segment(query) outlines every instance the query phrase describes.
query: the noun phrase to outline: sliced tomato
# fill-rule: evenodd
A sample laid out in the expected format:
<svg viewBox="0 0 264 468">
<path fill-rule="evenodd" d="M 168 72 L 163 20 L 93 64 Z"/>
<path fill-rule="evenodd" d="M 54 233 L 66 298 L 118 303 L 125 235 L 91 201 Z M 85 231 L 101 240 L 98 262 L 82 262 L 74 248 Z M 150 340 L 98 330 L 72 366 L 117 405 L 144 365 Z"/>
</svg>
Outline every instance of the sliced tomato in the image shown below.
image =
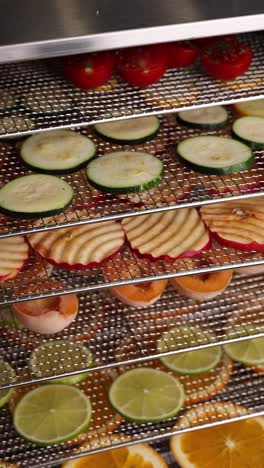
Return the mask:
<svg viewBox="0 0 264 468">
<path fill-rule="evenodd" d="M 244 74 L 248 69 L 252 60 L 252 49 L 247 45 L 235 39 L 227 37 L 221 41 L 217 42 L 206 49 L 201 55 L 201 60 L 204 67 L 208 74 L 217 79 L 226 80 L 234 79 Z"/>
<path fill-rule="evenodd" d="M 236 40 L 236 36 L 234 35 L 227 35 L 223 36 L 215 36 L 200 38 L 191 41 L 191 42 L 195 47 L 201 50 L 203 50 L 224 40 Z"/>
<path fill-rule="evenodd" d="M 141 87 L 145 87 L 159 81 L 167 69 L 168 63 L 168 50 L 166 45 L 150 45 L 148 46 L 142 46 L 125 49 L 120 52 L 117 68 L 120 75 L 126 82 L 133 86 Z"/>
<path fill-rule="evenodd" d="M 113 51 L 105 51 L 103 52 L 99 52 L 70 56 L 65 59 L 64 66 L 64 72 L 66 77 L 78 87 L 86 89 L 91 88 L 96 88 L 105 84 L 109 80 L 112 75 L 116 61 L 116 53 Z"/>
<path fill-rule="evenodd" d="M 168 64 L 169 68 L 175 68 L 186 67 L 192 65 L 196 59 L 198 55 L 198 48 L 189 41 L 181 41 L 167 44 L 168 49 L 169 59 Z"/>
</svg>

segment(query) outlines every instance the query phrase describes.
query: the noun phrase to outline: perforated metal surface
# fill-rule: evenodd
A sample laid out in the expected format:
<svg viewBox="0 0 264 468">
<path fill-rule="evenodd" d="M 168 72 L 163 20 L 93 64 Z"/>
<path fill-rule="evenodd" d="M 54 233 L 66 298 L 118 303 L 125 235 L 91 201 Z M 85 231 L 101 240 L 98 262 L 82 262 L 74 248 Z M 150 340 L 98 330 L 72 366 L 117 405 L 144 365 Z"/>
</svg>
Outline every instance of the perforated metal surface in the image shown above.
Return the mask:
<svg viewBox="0 0 264 468">
<path fill-rule="evenodd" d="M 144 90 L 138 90 L 118 81 L 113 81 L 105 92 L 82 91 L 72 86 L 64 79 L 61 60 L 40 61 L 10 64 L 2 64 L 0 70 L 0 89 L 7 90 L 14 98 L 13 110 L 1 114 L 13 117 L 10 122 L 2 120 L 1 131 L 2 136 L 8 135 L 25 134 L 50 128 L 90 124 L 94 122 L 150 113 L 167 112 L 182 108 L 209 105 L 215 102 L 227 103 L 263 95 L 264 91 L 263 75 L 264 67 L 263 54 L 263 37 L 262 32 L 244 35 L 244 40 L 250 43 L 254 50 L 254 60 L 248 72 L 240 78 L 228 83 L 220 82 L 211 80 L 200 68 L 172 70 L 168 71 L 160 82 Z M 21 117 L 31 120 L 33 124 L 28 121 L 17 121 L 17 117 Z"/>
<path fill-rule="evenodd" d="M 168 437 L 169 435 L 204 426 L 212 426 L 218 423 L 212 407 L 212 412 L 208 411 L 205 418 L 201 420 L 199 416 L 199 405 L 195 403 L 192 407 L 197 415 L 195 426 L 189 421 L 188 428 L 184 419 L 185 409 L 189 409 L 188 404 L 179 415 L 162 423 L 147 423 L 141 424 L 125 422 L 118 426 L 117 414 L 114 418 L 117 426 L 114 432 L 109 430 L 102 433 L 99 429 L 106 423 L 102 416 L 106 410 L 106 404 L 103 396 L 108 390 L 105 374 L 99 374 L 92 373 L 87 383 L 81 385 L 84 391 L 88 393 L 92 401 L 95 423 L 98 429 L 89 434 L 89 430 L 81 440 L 87 444 L 82 454 L 96 452 L 112 447 L 116 447 L 129 444 L 124 438 L 129 436 L 132 442 L 156 440 Z M 8 408 L 2 408 L 0 412 L 0 427 L 1 431 L 0 454 L 1 459 L 15 463 L 19 463 L 19 466 L 29 468 L 55 465 L 64 460 L 73 457 L 79 457 L 75 447 L 78 442 L 70 444 L 63 444 L 51 447 L 43 447 L 35 446 L 19 437 L 12 426 L 12 417 Z M 210 401 L 222 401 L 226 402 L 223 408 L 223 417 L 222 422 L 238 420 L 242 418 L 250 417 L 260 414 L 264 414 L 264 406 L 263 393 L 264 380 L 263 375 L 251 371 L 240 366 L 235 366 L 231 380 L 224 390 Z M 245 409 L 241 411 L 237 407 L 232 409 L 230 403 L 244 405 Z M 152 361 L 149 365 L 156 366 L 156 362 Z M 112 374 L 111 378 L 118 374 Z"/>
<path fill-rule="evenodd" d="M 259 336 L 264 333 L 264 294 L 262 290 L 263 276 L 249 277 L 234 276 L 231 284 L 223 294 L 210 301 L 199 304 L 177 293 L 173 287 L 167 287 L 159 301 L 152 306 L 136 309 L 125 305 L 111 295 L 110 291 L 80 295 L 80 307 L 77 319 L 62 332 L 55 335 L 40 335 L 25 329 L 20 329 L 12 314 L 6 325 L 7 313 L 10 309 L 5 306 L 0 309 L 1 340 L 0 355 L 8 361 L 16 371 L 18 377 L 16 382 L 3 375 L 0 381 L 0 388 L 12 387 L 24 383 L 34 382 L 61 375 L 77 374 L 87 368 L 87 363 L 80 351 L 69 362 L 72 346 L 65 346 L 65 351 L 53 349 L 46 356 L 45 363 L 36 359 L 37 367 L 41 370 L 44 364 L 48 366 L 48 373 L 45 367 L 42 376 L 32 374 L 29 360 L 32 351 L 44 343 L 50 343 L 56 340 L 66 339 L 70 343 L 81 342 L 92 351 L 94 358 L 91 370 L 96 370 L 129 362 L 136 362 L 148 360 L 154 356 L 166 355 L 180 351 L 206 347 L 215 344 L 242 339 L 248 336 Z M 178 337 L 165 339 L 162 353 L 157 348 L 157 342 L 163 332 L 176 328 Z M 188 339 L 187 327 L 194 327 Z"/>
<path fill-rule="evenodd" d="M 65 213 L 49 218 L 45 218 L 37 222 L 4 217 L 0 217 L 0 237 L 72 225 L 80 223 L 87 223 L 124 217 L 126 214 L 133 215 L 146 212 L 152 212 L 221 201 L 221 199 L 234 199 L 263 194 L 264 180 L 264 151 L 255 151 L 256 165 L 252 170 L 230 175 L 220 176 L 200 174 L 184 166 L 176 155 L 176 144 L 186 138 L 199 134 L 231 136 L 231 124 L 234 118 L 230 110 L 230 122 L 224 129 L 216 131 L 199 131 L 186 128 L 176 123 L 175 115 L 163 117 L 159 135 L 151 141 L 144 144 L 135 145 L 132 149 L 148 152 L 161 158 L 164 163 L 164 175 L 162 181 L 156 189 L 138 194 L 114 196 L 110 194 L 103 194 L 88 185 L 86 176 L 85 169 L 64 177 L 72 186 L 75 192 L 75 197 L 71 206 Z M 29 173 L 19 156 L 19 147 L 12 144 L 0 144 L 0 186 L 21 175 Z M 83 134 L 87 135 L 93 139 L 96 144 L 98 155 L 120 150 L 132 150 L 131 146 L 112 144 L 104 141 L 89 127 L 81 130 Z"/>
</svg>

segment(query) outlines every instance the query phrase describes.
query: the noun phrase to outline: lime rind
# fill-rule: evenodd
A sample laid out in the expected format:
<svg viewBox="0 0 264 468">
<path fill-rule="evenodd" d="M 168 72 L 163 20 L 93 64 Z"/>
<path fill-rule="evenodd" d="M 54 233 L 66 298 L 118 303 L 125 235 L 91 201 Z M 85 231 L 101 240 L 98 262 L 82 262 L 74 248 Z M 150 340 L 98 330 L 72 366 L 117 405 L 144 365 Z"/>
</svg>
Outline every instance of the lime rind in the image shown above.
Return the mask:
<svg viewBox="0 0 264 468">
<path fill-rule="evenodd" d="M 178 379 L 164 372 L 150 368 L 136 368 L 128 371 L 118 377 L 112 385 L 109 392 L 109 400 L 114 409 L 129 421 L 143 423 L 164 421 L 173 417 L 178 413 L 184 404 L 185 396 L 184 388 Z"/>
<path fill-rule="evenodd" d="M 1 385 L 11 384 L 16 382 L 17 378 L 16 374 L 13 368 L 5 361 L 1 358 L 0 359 L 0 379 Z M 8 388 L 10 389 L 6 389 L 0 390 L 0 408 L 6 404 L 9 400 L 13 392 L 13 388 Z"/>
<path fill-rule="evenodd" d="M 92 408 L 90 400 L 82 391 L 75 387 L 68 385 L 59 384 L 52 386 L 41 386 L 29 392 L 20 400 L 15 409 L 13 422 L 16 430 L 22 437 L 40 446 L 53 445 L 68 441 L 75 438 L 88 427 L 92 413 Z"/>
<path fill-rule="evenodd" d="M 264 337 L 259 337 L 257 338 L 252 338 L 238 341 L 224 345 L 224 350 L 229 357 L 235 361 L 250 366 L 255 366 L 260 365 L 261 367 L 264 363 Z"/>
<path fill-rule="evenodd" d="M 67 340 L 59 340 L 53 341 L 45 342 L 31 353 L 29 364 L 32 374 L 37 378 L 41 378 L 52 377 L 56 375 L 75 371 L 81 368 L 87 367 L 91 367 L 93 360 L 93 355 L 90 349 L 79 343 L 72 342 Z M 80 373 L 48 380 L 44 383 L 51 384 L 77 384 L 87 378 L 88 371 Z"/>
</svg>

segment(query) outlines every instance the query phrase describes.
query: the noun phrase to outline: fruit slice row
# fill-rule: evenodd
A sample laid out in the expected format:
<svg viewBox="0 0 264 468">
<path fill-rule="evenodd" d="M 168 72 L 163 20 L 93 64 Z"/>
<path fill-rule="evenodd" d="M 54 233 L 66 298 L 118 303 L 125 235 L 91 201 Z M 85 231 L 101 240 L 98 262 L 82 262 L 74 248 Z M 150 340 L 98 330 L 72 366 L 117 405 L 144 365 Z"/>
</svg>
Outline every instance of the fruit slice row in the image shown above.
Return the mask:
<svg viewBox="0 0 264 468">
<path fill-rule="evenodd" d="M 0 281 L 2 281 L 13 278 L 23 267 L 28 258 L 29 252 L 28 244 L 23 236 L 16 236 L 12 237 L 0 239 Z"/>
<path fill-rule="evenodd" d="M 202 218 L 209 229 L 214 236 L 221 244 L 247 251 L 250 250 L 264 251 L 264 197 L 253 198 L 236 201 L 230 201 L 217 204 L 203 206 L 200 211 Z"/>
<path fill-rule="evenodd" d="M 120 223 L 115 221 L 107 221 L 99 223 L 59 229 L 52 231 L 35 233 L 27 236 L 29 242 L 34 249 L 51 263 L 57 266 L 67 269 L 81 269 L 95 266 L 105 261 L 113 256 L 122 246 L 124 242 L 124 232 Z"/>
<path fill-rule="evenodd" d="M 169 262 L 173 262 L 178 258 L 190 257 L 198 255 L 203 250 L 210 248 L 210 238 L 204 224 L 199 215 L 197 210 L 193 208 L 184 208 L 180 210 L 149 214 L 136 217 L 123 218 L 122 222 L 126 235 L 132 249 L 141 256 L 147 257 L 151 260 L 164 260 Z"/>
</svg>

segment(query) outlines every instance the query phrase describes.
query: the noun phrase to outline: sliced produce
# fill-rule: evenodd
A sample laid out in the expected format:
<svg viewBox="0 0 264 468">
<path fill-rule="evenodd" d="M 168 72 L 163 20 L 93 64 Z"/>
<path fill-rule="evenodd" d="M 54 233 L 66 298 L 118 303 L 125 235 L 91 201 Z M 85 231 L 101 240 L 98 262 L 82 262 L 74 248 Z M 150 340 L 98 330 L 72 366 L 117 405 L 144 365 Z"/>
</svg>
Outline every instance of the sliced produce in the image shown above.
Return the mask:
<svg viewBox="0 0 264 468">
<path fill-rule="evenodd" d="M 170 449 L 176 460 L 182 468 L 201 468 L 205 467 L 224 468 L 245 468 L 251 466 L 260 468 L 263 466 L 264 452 L 264 417 L 251 418 L 225 424 L 218 425 L 175 435 L 170 438 Z M 226 420 L 248 414 L 249 410 L 239 405 L 235 405 L 226 401 L 219 401 L 205 403 L 187 411 L 180 421 L 180 427 L 186 428 L 211 423 L 217 421 Z M 174 429 L 179 429 L 178 423 Z"/>
<path fill-rule="evenodd" d="M 151 305 L 157 302 L 161 296 L 165 289 L 167 284 L 167 280 L 155 280 L 155 281 L 114 287 L 110 288 L 110 292 L 122 302 L 133 307 L 141 308 L 147 306 Z M 121 278 L 124 278 L 123 274 Z M 140 276 L 140 270 L 139 273 Z"/>
<path fill-rule="evenodd" d="M 218 242 L 224 245 L 246 251 L 255 250 L 260 251 L 264 251 L 264 197 L 252 198 L 225 202 L 217 204 L 203 206 L 200 211 L 202 218 L 209 229 Z"/>
<path fill-rule="evenodd" d="M 119 120 L 103 123 L 96 124 L 94 127 L 97 133 L 102 137 L 107 140 L 111 142 L 117 142 L 123 144 L 132 144 L 141 143 L 150 140 L 156 136 L 159 130 L 160 126 L 160 121 L 158 117 L 154 116 L 148 116 L 144 117 L 139 117 L 131 119 Z"/>
<path fill-rule="evenodd" d="M 31 234 L 27 236 L 29 242 L 33 249 L 37 251 L 42 256 L 55 266 L 66 269 L 78 269 L 91 268 L 97 266 L 113 257 L 124 244 L 124 233 L 121 223 L 114 221 L 107 221 L 98 223 L 59 229 Z"/>
<path fill-rule="evenodd" d="M 178 379 L 175 378 L 167 373 L 151 368 L 137 368 L 128 371 L 119 376 L 112 385 L 109 392 L 109 399 L 113 407 L 128 420 L 140 422 L 156 422 L 166 420 L 176 415 L 182 407 L 184 400 L 184 390 Z"/>
<path fill-rule="evenodd" d="M 15 409 L 14 414 L 13 421 L 15 429 L 21 436 L 30 441 L 39 445 L 52 445 L 67 441 L 74 438 L 89 426 L 92 410 L 90 400 L 82 391 L 75 387 L 68 385 L 57 384 L 41 386 L 29 392 L 20 400 Z"/>
<path fill-rule="evenodd" d="M 262 366 L 264 363 L 264 337 L 259 337 L 228 343 L 224 345 L 224 349 L 228 356 L 235 361 L 242 363 L 246 365 L 255 366 Z M 235 332 L 237 336 L 245 335 L 245 326 L 240 325 L 242 327 L 237 326 Z"/>
<path fill-rule="evenodd" d="M 246 116 L 240 118 L 235 121 L 232 127 L 232 131 L 234 136 L 241 141 L 249 145 L 255 149 L 264 149 L 264 117 Z"/>
<path fill-rule="evenodd" d="M 192 351 L 182 351 L 175 354 L 165 356 L 160 358 L 163 364 L 170 369 L 184 375 L 189 375 L 205 373 L 214 368 L 220 362 L 222 355 L 222 350 L 220 346 L 213 346 L 200 349 L 196 349 Z M 163 353 L 180 350 L 181 346 L 180 344 L 184 339 L 184 343 L 189 347 L 204 344 L 210 344 L 214 342 L 216 337 L 210 333 L 205 332 L 198 327 L 186 327 L 182 328 L 180 326 L 163 333 L 157 344 L 157 349 L 159 353 Z"/>
<path fill-rule="evenodd" d="M 182 111 L 178 112 L 177 117 L 178 122 L 191 128 L 206 129 L 212 130 L 224 127 L 227 124 L 229 117 L 227 110 L 222 106 L 212 106 L 199 109 L 190 110 Z"/>
<path fill-rule="evenodd" d="M 167 46 L 169 58 L 168 67 L 171 68 L 178 68 L 191 66 L 195 61 L 198 56 L 198 50 L 192 42 L 188 41 L 179 41 L 177 42 L 168 43 Z"/>
<path fill-rule="evenodd" d="M 196 209 L 192 208 L 184 208 L 182 209 L 144 215 L 136 217 L 129 217 L 122 220 L 122 224 L 131 247 L 139 256 L 147 257 L 151 260 L 164 260 L 168 262 L 173 262 L 179 258 L 190 257 L 199 255 L 201 251 L 210 248 L 210 239 L 207 231 Z"/>
<path fill-rule="evenodd" d="M 160 454 L 153 448 L 146 444 L 142 443 L 109 450 L 99 453 L 93 454 L 77 459 L 68 461 L 63 464 L 62 468 L 93 468 L 97 466 L 101 468 L 168 468 L 167 464 Z M 99 441 L 92 440 L 81 445 L 81 447 L 74 453 L 84 452 L 104 446 L 109 447 L 116 444 L 117 440 L 114 434 L 108 434 L 106 437 L 101 436 Z M 127 441 L 129 442 L 130 438 L 129 437 L 125 438 L 124 434 L 119 434 L 118 440 Z"/>
<path fill-rule="evenodd" d="M 170 280 L 171 284 L 178 290 L 178 292 L 197 301 L 201 302 L 210 300 L 223 292 L 227 288 L 230 283 L 232 279 L 232 270 L 226 270 L 222 271 L 212 272 L 201 274 L 197 274 L 186 276 L 174 278 Z"/>
<path fill-rule="evenodd" d="M 23 161 L 32 168 L 48 173 L 55 173 L 72 172 L 86 165 L 89 160 L 95 156 L 96 152 L 96 147 L 92 140 L 85 136 L 68 130 L 56 130 L 54 131 L 44 132 L 30 136 L 20 147 L 20 155 Z"/>
<path fill-rule="evenodd" d="M 77 371 L 91 366 L 93 362 L 93 357 L 92 352 L 88 348 L 81 344 L 67 340 L 46 341 L 32 352 L 29 361 L 29 366 L 32 374 L 38 379 L 52 377 L 61 373 L 65 373 Z M 87 378 L 88 372 L 83 372 L 81 373 L 45 381 L 48 384 L 54 384 L 58 383 L 65 384 L 76 384 Z"/>
<path fill-rule="evenodd" d="M 247 45 L 239 41 L 236 37 L 230 36 L 225 36 L 221 41 L 217 41 L 208 46 L 201 54 L 201 61 L 203 66 L 207 73 L 216 79 L 225 80 L 232 80 L 244 74 L 248 69 L 251 63 L 253 54 L 252 53 L 252 49 Z"/>
<path fill-rule="evenodd" d="M 14 236 L 0 239 L 0 282 L 10 279 L 16 276 L 22 269 L 25 263 L 28 259 L 29 253 L 29 249 L 28 245 L 24 236 Z"/>
<path fill-rule="evenodd" d="M 76 318 L 78 311 L 78 297 L 74 294 L 69 294 L 69 295 L 49 297 L 31 301 L 19 302 L 12 305 L 12 309 L 17 320 L 26 328 L 41 334 L 52 334 L 60 332 L 65 328 Z"/>
<path fill-rule="evenodd" d="M 64 63 L 64 71 L 65 75 L 75 86 L 86 89 L 92 88 L 96 88 L 105 84 L 110 79 L 113 72 L 116 61 L 116 55 L 114 51 L 105 51 L 101 52 L 96 52 L 66 57 Z"/>
<path fill-rule="evenodd" d="M 95 159 L 88 164 L 87 169 L 87 176 L 91 185 L 100 190 L 112 193 L 122 193 L 141 192 L 149 189 L 159 184 L 163 175 L 163 164 L 160 159 L 148 153 L 132 151 L 122 151 L 118 152 L 110 153 Z"/>
<path fill-rule="evenodd" d="M 133 47 L 121 50 L 119 54 L 119 58 L 117 64 L 117 70 L 123 80 L 133 86 L 140 87 L 146 87 L 160 80 L 167 68 L 168 64 L 168 51 L 166 45 L 152 45 Z"/>
<path fill-rule="evenodd" d="M 15 372 L 11 366 L 1 358 L 0 359 L 0 379 L 1 385 L 11 384 L 16 382 L 17 377 Z M 14 388 L 8 388 L 6 389 L 0 390 L 0 408 L 8 402 L 11 397 L 14 390 Z"/>
<path fill-rule="evenodd" d="M 260 265 L 256 265 L 245 267 L 238 268 L 233 271 L 239 275 L 244 276 L 256 275 L 259 274 L 264 273 L 264 264 Z"/>
<path fill-rule="evenodd" d="M 248 116 L 264 117 L 264 99 L 255 99 L 257 100 L 246 101 L 234 104 L 233 106 L 237 113 L 243 116 L 243 115 Z"/>
<path fill-rule="evenodd" d="M 74 194 L 72 187 L 65 181 L 55 176 L 42 174 L 31 174 L 14 179 L 5 185 L 0 190 L 0 211 L 10 216 L 17 217 L 22 217 L 31 219 L 43 216 L 49 216 L 57 214 L 61 212 L 71 204 Z"/>
<path fill-rule="evenodd" d="M 188 138 L 180 142 L 177 146 L 177 154 L 182 158 L 184 162 L 194 170 L 202 173 L 211 174 L 228 174 L 238 172 L 245 170 L 251 169 L 255 163 L 254 156 L 251 149 L 245 144 L 230 138 L 215 136 L 197 136 Z"/>
</svg>

